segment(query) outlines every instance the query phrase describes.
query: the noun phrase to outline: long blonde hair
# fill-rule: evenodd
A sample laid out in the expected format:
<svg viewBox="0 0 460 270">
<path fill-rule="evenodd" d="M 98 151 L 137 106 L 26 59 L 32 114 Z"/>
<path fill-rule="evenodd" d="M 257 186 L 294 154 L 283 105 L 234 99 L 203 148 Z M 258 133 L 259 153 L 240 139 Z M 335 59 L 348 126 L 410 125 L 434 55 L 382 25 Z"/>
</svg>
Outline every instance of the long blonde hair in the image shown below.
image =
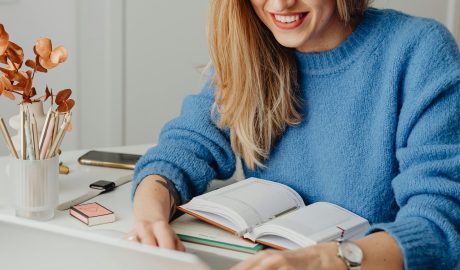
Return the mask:
<svg viewBox="0 0 460 270">
<path fill-rule="evenodd" d="M 262 23 L 256 14 L 249 0 L 210 0 L 210 7 L 208 33 L 208 40 L 212 65 L 214 69 L 213 83 L 216 87 L 215 108 L 219 114 L 218 125 L 222 128 L 229 128 L 231 144 L 235 153 L 243 159 L 249 169 L 253 169 L 257 166 L 263 166 L 263 161 L 267 159 L 273 145 L 281 136 L 288 125 L 295 125 L 301 123 L 301 103 L 298 90 L 297 66 L 293 50 L 282 46 L 276 40 L 269 29 Z M 349 12 L 362 14 L 366 8 L 359 8 L 357 4 L 368 0 L 337 0 L 338 14 L 347 24 L 355 15 Z"/>
</svg>

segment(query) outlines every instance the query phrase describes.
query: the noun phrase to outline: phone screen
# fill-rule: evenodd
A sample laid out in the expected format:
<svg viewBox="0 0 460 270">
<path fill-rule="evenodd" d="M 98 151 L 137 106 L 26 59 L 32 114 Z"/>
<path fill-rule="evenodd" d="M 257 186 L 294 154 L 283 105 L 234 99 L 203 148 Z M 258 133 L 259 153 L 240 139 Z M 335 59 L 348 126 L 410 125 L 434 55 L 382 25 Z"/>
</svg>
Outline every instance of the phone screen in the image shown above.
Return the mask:
<svg viewBox="0 0 460 270">
<path fill-rule="evenodd" d="M 138 160 L 140 159 L 141 155 L 130 154 L 122 153 L 118 153 L 99 151 L 90 151 L 85 154 L 81 156 L 78 160 L 80 164 L 87 165 L 101 166 L 118 168 L 133 169 Z"/>
</svg>

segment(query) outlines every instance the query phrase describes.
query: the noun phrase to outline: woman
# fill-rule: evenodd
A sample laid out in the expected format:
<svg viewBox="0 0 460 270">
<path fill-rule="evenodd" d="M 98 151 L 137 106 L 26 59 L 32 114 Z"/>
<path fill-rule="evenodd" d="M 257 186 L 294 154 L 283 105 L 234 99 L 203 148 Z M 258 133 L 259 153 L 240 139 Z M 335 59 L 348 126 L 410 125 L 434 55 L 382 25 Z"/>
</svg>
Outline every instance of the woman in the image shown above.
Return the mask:
<svg viewBox="0 0 460 270">
<path fill-rule="evenodd" d="M 350 244 L 353 252 L 362 252 L 363 258 L 338 256 L 338 243 L 325 243 L 292 251 L 262 252 L 236 266 L 235 269 L 410 269 L 452 269 L 458 261 L 460 250 L 460 183 L 460 56 L 455 42 L 445 28 L 432 20 L 412 17 L 395 11 L 368 8 L 367 0 L 215 0 L 210 3 L 209 43 L 213 72 L 212 79 L 199 94 L 185 99 L 181 116 L 167 124 L 162 131 L 158 146 L 149 150 L 137 165 L 133 189 L 135 221 L 131 235 L 143 243 L 179 250 L 185 249 L 167 223 L 175 205 L 184 203 L 205 191 L 209 181 L 214 178 L 227 179 L 234 173 L 236 156 L 242 159 L 245 174 L 286 184 L 295 189 L 307 203 L 326 201 L 338 204 L 368 219 L 373 225 L 365 237 Z"/>
</svg>

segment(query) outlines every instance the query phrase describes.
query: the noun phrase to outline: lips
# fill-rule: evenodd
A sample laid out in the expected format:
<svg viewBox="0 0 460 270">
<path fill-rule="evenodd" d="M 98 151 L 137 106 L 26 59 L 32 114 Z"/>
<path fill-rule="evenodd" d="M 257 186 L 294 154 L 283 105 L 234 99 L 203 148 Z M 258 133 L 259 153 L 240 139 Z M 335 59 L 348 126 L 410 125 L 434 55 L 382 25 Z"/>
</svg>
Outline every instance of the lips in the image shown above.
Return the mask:
<svg viewBox="0 0 460 270">
<path fill-rule="evenodd" d="M 304 21 L 308 14 L 308 12 L 303 12 L 305 13 L 287 13 L 283 14 L 275 13 L 270 13 L 271 16 L 275 25 L 281 29 L 286 30 L 291 30 L 296 28 L 301 25 L 303 21 Z"/>
</svg>

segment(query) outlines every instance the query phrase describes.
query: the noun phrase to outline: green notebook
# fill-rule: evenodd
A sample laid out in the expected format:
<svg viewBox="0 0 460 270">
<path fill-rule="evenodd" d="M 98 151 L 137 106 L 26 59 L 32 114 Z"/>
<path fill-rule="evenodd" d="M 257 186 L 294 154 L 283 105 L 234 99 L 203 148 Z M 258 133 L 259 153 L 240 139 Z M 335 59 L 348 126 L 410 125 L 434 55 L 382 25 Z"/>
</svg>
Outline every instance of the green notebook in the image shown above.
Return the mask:
<svg viewBox="0 0 460 270">
<path fill-rule="evenodd" d="M 226 231 L 202 221 L 192 216 L 185 214 L 173 221 L 172 226 L 179 238 L 183 241 L 201 244 L 232 250 L 249 253 L 255 253 L 265 247 L 264 245 L 246 240 L 243 239 Z"/>
</svg>

